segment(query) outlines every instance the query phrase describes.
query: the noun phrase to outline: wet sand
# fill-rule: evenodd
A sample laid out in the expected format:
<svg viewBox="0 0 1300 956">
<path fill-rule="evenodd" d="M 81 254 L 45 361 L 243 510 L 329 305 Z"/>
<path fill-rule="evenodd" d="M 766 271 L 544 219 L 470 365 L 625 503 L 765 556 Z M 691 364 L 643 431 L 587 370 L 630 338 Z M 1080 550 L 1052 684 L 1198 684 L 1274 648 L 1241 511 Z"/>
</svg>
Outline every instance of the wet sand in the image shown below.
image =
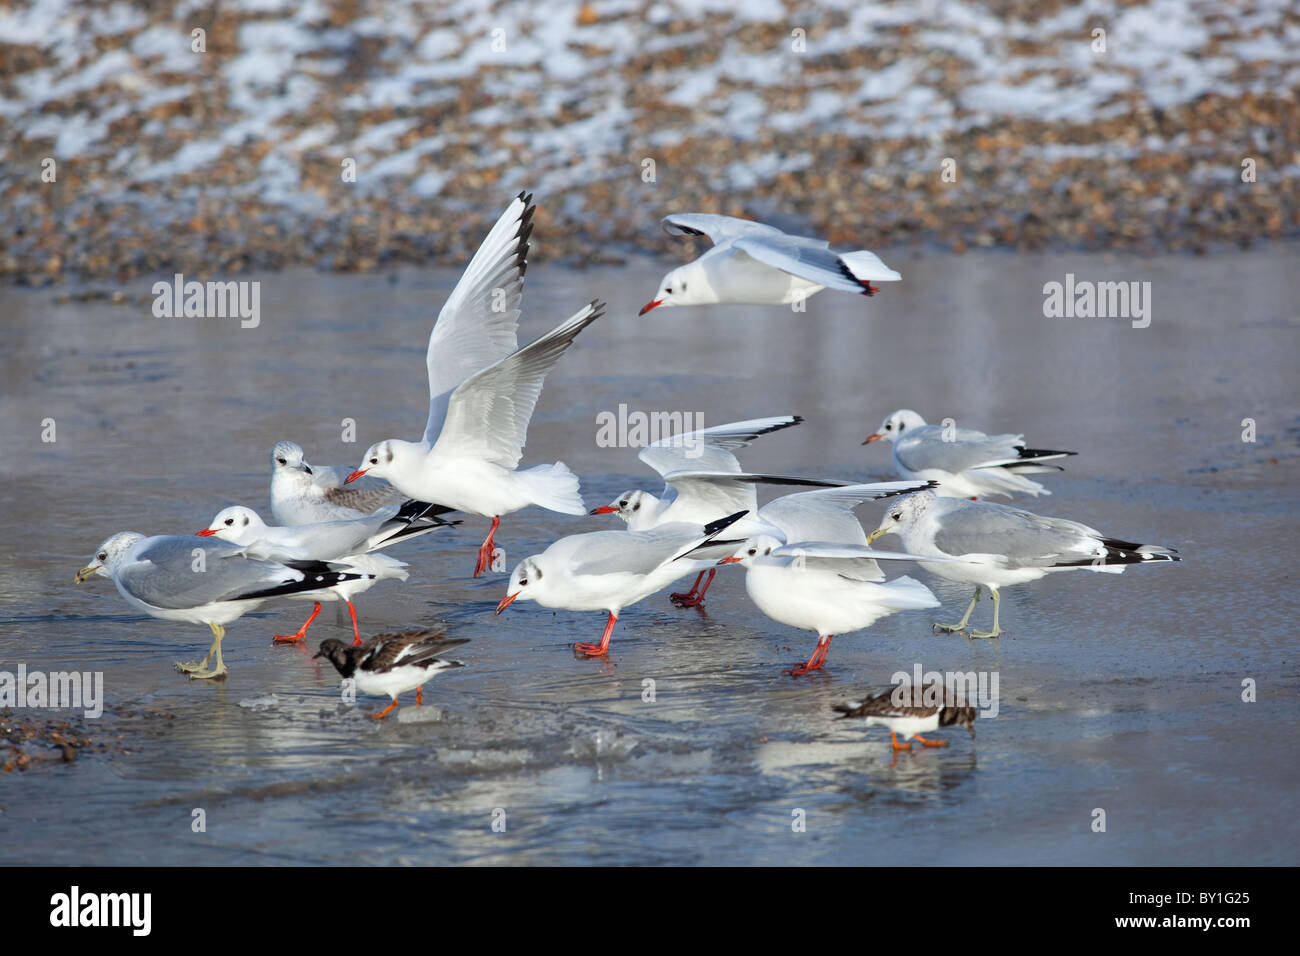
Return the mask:
<svg viewBox="0 0 1300 956">
<path fill-rule="evenodd" d="M 532 338 L 594 296 L 610 300 L 609 315 L 586 332 L 548 380 L 529 437 L 524 464 L 562 459 L 581 475 L 589 506 L 655 483 L 631 450 L 596 447 L 596 414 L 618 408 L 702 412 L 706 423 L 797 412 L 806 423 L 760 441 L 741 455 L 752 469 L 875 479 L 889 474 L 888 450 L 859 442 L 899 406 L 989 431 L 1024 431 L 1031 444 L 1080 451 L 1030 508 L 1179 549 L 1185 561 L 1112 575 L 1063 574 L 1005 592 L 999 642 L 932 636 L 929 621 L 959 615 L 969 594 L 915 571 L 945 603 L 941 611 L 903 613 L 833 643 L 827 671 L 794 681 L 780 670 L 808 657 L 816 639 L 765 619 L 748 601 L 738 573 L 721 573 L 704 613 L 674 609 L 663 594 L 624 611 L 608 662 L 574 660 L 571 643 L 598 638 L 602 617 L 517 604 L 495 618 L 505 576 L 469 577 L 484 520 L 401 547 L 412 582 L 377 586 L 358 600 L 363 632 L 434 623 L 471 640 L 458 656 L 468 664 L 425 687 L 444 720 L 377 724 L 339 698 L 337 675 L 301 649 L 270 646 L 270 634 L 297 627 L 311 605 L 275 603 L 229 627 L 226 682 L 187 683 L 171 665 L 207 648 L 207 630 L 132 614 L 105 580 L 75 587 L 71 577 L 101 540 L 119 529 L 188 534 L 236 501 L 267 511 L 267 455 L 274 440 L 292 437 L 320 464 L 353 464 L 372 440 L 420 433 L 426 396 L 422 360 L 429 327 L 459 270 L 412 270 L 348 278 L 301 271 L 262 275 L 261 326 L 242 330 L 236 320 L 156 319 L 138 300 L 148 282 L 125 288 L 133 304 L 56 303 L 53 291 L 0 289 L 4 500 L 0 542 L 0 668 L 103 670 L 108 705 L 100 719 L 12 710 L 5 721 L 64 720 L 98 743 L 67 764 L 32 743 L 29 769 L 0 775 L 0 863 L 723 863 L 1294 864 L 1299 862 L 1295 545 L 1300 530 L 1297 248 L 1287 244 L 1200 258 L 880 252 L 907 279 L 870 300 L 823 292 L 798 316 L 783 308 L 674 309 L 635 317 L 670 259 L 578 271 L 547 265 L 529 270 L 521 338 Z M 947 748 L 891 756 L 887 732 L 833 720 L 831 706 L 920 663 L 927 670 L 997 671 L 1001 711 Z M 1042 285 L 1066 276 L 1152 281 L 1155 313 L 1146 330 L 1117 319 L 1044 319 Z M 498 540 L 510 566 L 560 535 L 609 526 L 597 520 L 523 511 L 504 520 Z M 311 645 L 348 631 L 327 607 L 310 632 Z M 339 442 L 342 418 L 357 419 L 356 444 Z M 57 442 L 39 441 L 44 418 L 57 420 Z M 1258 442 L 1241 442 L 1244 417 L 1256 419 Z M 1257 703 L 1241 702 L 1243 678 L 1257 681 Z M 207 832 L 191 832 L 193 809 L 206 810 Z M 1106 810 L 1107 832 L 1091 832 L 1094 808 Z M 656 681 L 656 702 L 642 703 L 643 679 Z M 806 812 L 806 833 L 791 832 L 795 809 Z M 492 831 L 494 809 L 505 810 L 506 832 Z"/>
</svg>

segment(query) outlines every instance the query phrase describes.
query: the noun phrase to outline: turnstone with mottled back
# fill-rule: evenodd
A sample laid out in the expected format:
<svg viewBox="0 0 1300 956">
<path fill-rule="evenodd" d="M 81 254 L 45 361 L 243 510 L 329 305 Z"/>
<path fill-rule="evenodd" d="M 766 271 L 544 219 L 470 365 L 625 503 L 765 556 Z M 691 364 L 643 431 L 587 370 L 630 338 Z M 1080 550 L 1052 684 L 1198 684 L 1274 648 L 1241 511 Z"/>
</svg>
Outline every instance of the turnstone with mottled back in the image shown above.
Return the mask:
<svg viewBox="0 0 1300 956">
<path fill-rule="evenodd" d="M 973 706 L 960 704 L 946 691 L 942 703 L 933 705 L 901 705 L 894 699 L 900 688 L 896 688 L 861 700 L 834 705 L 833 709 L 843 715 L 838 719 L 864 718 L 867 726 L 883 726 L 890 730 L 892 746 L 896 750 L 911 750 L 911 739 L 919 740 L 926 747 L 947 747 L 947 741 L 922 738 L 919 734 L 954 725 L 966 726 L 973 738 L 977 709 Z M 900 744 L 896 734 L 902 734 L 905 742 Z"/>
<path fill-rule="evenodd" d="M 422 706 L 422 685 L 441 670 L 465 666 L 462 662 L 443 659 L 439 655 L 468 642 L 466 638 L 448 639 L 441 630 L 418 629 L 403 632 L 377 635 L 361 645 L 348 645 L 336 639 L 328 639 L 322 642 L 316 657 L 324 657 L 330 661 L 343 678 L 352 678 L 358 691 L 365 694 L 390 696 L 393 700 L 387 708 L 370 716 L 377 719 L 385 718 L 399 703 L 399 695 L 411 690 L 416 690 L 417 706 Z"/>
</svg>

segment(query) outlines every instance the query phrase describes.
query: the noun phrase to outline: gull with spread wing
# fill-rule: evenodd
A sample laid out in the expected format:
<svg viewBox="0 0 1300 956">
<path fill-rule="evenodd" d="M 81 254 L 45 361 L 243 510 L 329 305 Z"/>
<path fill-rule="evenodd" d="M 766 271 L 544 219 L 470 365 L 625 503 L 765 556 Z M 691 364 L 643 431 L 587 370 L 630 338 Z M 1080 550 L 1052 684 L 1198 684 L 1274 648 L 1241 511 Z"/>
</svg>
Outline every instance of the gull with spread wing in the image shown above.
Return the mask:
<svg viewBox="0 0 1300 956">
<path fill-rule="evenodd" d="M 474 576 L 488 568 L 501 516 L 533 505 L 566 514 L 585 514 L 577 477 L 561 462 L 518 471 L 529 423 L 546 376 L 579 333 L 603 314 L 604 304 L 594 301 L 529 345 L 517 348 L 517 324 L 532 210 L 528 197 L 521 196 L 509 207 L 480 247 L 444 306 L 430 336 L 426 360 L 430 394 L 429 414 L 423 438 L 417 442 L 388 439 L 371 446 L 346 482 L 351 483 L 366 475 L 384 478 L 404 495 L 492 519 L 492 525 L 478 553 Z"/>
<path fill-rule="evenodd" d="M 662 219 L 662 226 L 671 235 L 707 236 L 714 246 L 697 259 L 668 273 L 661 282 L 654 298 L 640 310 L 641 316 L 658 307 L 718 304 L 786 304 L 806 298 L 826 288 L 869 296 L 878 291 L 870 282 L 899 281 L 901 274 L 887 267 L 876 254 L 866 250 L 838 253 L 831 251 L 827 240 L 789 235 L 774 227 L 753 221 L 712 214 L 673 214 Z"/>
</svg>

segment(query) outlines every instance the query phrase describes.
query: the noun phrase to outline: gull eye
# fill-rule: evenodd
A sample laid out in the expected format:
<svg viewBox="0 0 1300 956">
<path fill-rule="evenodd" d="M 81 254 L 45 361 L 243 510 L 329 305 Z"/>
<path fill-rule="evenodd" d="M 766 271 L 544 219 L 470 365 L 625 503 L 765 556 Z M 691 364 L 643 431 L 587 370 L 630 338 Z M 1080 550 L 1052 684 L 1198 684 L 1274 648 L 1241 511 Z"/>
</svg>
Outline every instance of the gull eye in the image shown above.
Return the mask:
<svg viewBox="0 0 1300 956">
<path fill-rule="evenodd" d="M 747 553 L 751 556 L 755 556 L 757 552 L 757 548 L 750 548 Z"/>
<path fill-rule="evenodd" d="M 107 552 L 101 552 L 96 555 L 97 560 L 101 561 L 105 561 L 107 558 Z"/>
<path fill-rule="evenodd" d="M 527 578 L 520 578 L 519 584 L 521 587 L 526 586 L 528 582 Z"/>
<path fill-rule="evenodd" d="M 665 294 L 671 294 L 672 292 L 672 288 L 670 287 L 665 287 Z"/>
<path fill-rule="evenodd" d="M 892 423 L 886 423 L 885 428 L 886 431 L 892 430 Z"/>
<path fill-rule="evenodd" d="M 234 518 L 227 518 L 224 522 L 226 526 L 232 526 L 234 522 Z"/>
<path fill-rule="evenodd" d="M 625 508 L 628 506 L 628 502 L 626 499 L 619 502 L 619 508 Z"/>
<path fill-rule="evenodd" d="M 286 465 L 287 463 L 286 459 L 282 457 L 277 458 L 277 463 L 281 465 Z"/>
<path fill-rule="evenodd" d="M 378 458 L 376 457 L 372 457 L 369 461 L 370 464 L 374 465 L 378 464 Z"/>
<path fill-rule="evenodd" d="M 896 512 L 891 515 L 892 520 L 900 521 L 902 516 L 900 512 Z"/>
</svg>

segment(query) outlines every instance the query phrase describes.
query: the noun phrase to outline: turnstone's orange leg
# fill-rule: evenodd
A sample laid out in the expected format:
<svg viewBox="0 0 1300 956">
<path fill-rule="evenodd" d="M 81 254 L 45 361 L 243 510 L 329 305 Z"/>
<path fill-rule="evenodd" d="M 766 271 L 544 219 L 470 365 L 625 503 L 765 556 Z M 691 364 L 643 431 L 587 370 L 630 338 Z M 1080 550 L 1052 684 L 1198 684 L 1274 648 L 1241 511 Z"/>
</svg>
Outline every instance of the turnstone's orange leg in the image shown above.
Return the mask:
<svg viewBox="0 0 1300 956">
<path fill-rule="evenodd" d="M 494 535 L 500 524 L 500 516 L 494 516 L 489 532 L 479 550 L 476 565 L 473 576 L 477 577 L 487 569 L 494 549 Z"/>
<path fill-rule="evenodd" d="M 417 707 L 422 706 L 422 685 L 421 687 L 417 687 L 416 691 L 417 703 Z"/>
<path fill-rule="evenodd" d="M 905 750 L 911 751 L 911 745 L 910 740 L 900 744 L 897 739 L 895 732 L 891 730 L 891 737 L 892 747 L 894 751 Z"/>
<path fill-rule="evenodd" d="M 823 667 L 833 635 L 829 635 L 825 638 L 820 640 L 812 656 L 806 664 L 796 666 L 782 672 L 795 677 L 802 676 L 813 670 L 819 669 Z"/>
<path fill-rule="evenodd" d="M 599 645 L 583 642 L 574 643 L 574 651 L 588 656 L 601 656 L 607 654 L 612 633 L 618 617 L 611 611 Z"/>
<path fill-rule="evenodd" d="M 361 645 L 363 642 L 359 634 L 359 630 L 354 606 L 350 601 L 346 601 L 347 606 L 350 613 L 354 629 L 354 638 L 353 645 Z"/>
<path fill-rule="evenodd" d="M 305 640 L 305 634 L 309 626 L 321 611 L 322 606 L 320 602 L 316 602 L 312 613 L 294 635 L 273 635 L 273 642 L 288 643 L 293 643 Z"/>
<path fill-rule="evenodd" d="M 369 716 L 375 719 L 384 719 L 398 704 L 398 699 L 394 698 L 388 707 L 380 712 L 370 714 Z"/>
<path fill-rule="evenodd" d="M 913 735 L 914 739 L 922 743 L 926 747 L 939 748 L 949 746 L 946 740 L 931 740 L 923 738 L 918 735 Z"/>
</svg>

